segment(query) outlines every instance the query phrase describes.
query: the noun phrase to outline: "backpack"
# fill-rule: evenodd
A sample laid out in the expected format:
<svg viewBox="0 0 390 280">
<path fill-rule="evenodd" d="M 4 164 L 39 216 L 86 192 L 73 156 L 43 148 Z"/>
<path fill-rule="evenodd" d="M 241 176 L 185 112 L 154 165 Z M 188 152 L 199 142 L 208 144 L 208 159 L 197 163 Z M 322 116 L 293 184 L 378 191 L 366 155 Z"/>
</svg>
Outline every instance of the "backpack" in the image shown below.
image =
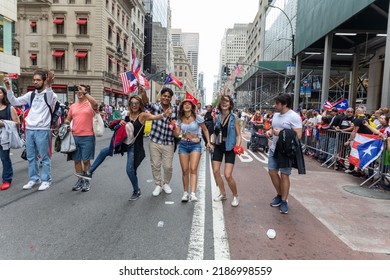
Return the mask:
<svg viewBox="0 0 390 280">
<path fill-rule="evenodd" d="M 61 109 L 59 101 L 56 101 L 54 108 L 54 111 L 52 108 L 48 103 L 46 94 L 44 94 L 44 100 L 49 109 L 51 117 L 51 127 L 56 129 L 58 120 L 60 118 L 61 114 Z M 31 94 L 30 101 L 30 108 L 32 105 L 32 103 L 35 97 L 35 92 L 34 90 Z"/>
</svg>

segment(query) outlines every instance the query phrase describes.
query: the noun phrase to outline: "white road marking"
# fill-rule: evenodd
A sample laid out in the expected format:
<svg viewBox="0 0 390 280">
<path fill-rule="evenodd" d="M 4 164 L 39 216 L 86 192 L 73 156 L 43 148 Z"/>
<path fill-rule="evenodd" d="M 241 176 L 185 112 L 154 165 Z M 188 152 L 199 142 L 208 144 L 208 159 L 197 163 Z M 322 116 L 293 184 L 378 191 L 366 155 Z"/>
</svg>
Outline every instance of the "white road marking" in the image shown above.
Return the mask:
<svg viewBox="0 0 390 280">
<path fill-rule="evenodd" d="M 238 157 L 241 162 L 246 162 L 244 163 L 251 162 L 253 161 L 252 156 L 251 158 L 245 150 L 244 153 L 242 155 L 238 156 Z"/>
<path fill-rule="evenodd" d="M 194 203 L 194 209 L 193 218 L 190 236 L 187 260 L 204 260 L 204 245 L 205 211 L 205 199 L 206 177 L 206 155 L 207 154 L 203 153 L 200 160 L 199 165 L 198 175 L 197 190 L 198 201 Z"/>
<path fill-rule="evenodd" d="M 213 217 L 213 223 L 214 245 L 214 252 L 215 260 L 230 260 L 230 253 L 227 234 L 225 227 L 222 202 L 216 202 L 212 201 Z M 210 162 L 211 180 L 212 200 L 219 195 L 219 189 L 216 184 L 212 173 L 211 160 Z"/>
<path fill-rule="evenodd" d="M 259 152 L 257 154 L 263 158 L 261 159 L 252 152 L 253 151 L 248 150 L 249 153 L 257 160 L 263 163 L 268 164 L 268 156 L 266 156 L 266 155 Z"/>
</svg>

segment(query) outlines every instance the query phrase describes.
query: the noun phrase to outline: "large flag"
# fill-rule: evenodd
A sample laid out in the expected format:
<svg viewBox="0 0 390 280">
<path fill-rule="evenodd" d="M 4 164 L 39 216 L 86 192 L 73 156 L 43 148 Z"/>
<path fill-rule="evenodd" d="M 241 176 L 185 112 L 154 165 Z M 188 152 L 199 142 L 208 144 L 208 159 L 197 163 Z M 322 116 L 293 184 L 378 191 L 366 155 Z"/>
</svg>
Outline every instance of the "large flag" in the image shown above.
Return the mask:
<svg viewBox="0 0 390 280">
<path fill-rule="evenodd" d="M 175 77 L 171 74 L 173 73 L 169 73 L 165 82 L 163 83 L 166 84 L 172 84 L 180 88 L 183 86 L 183 83 Z"/>
<path fill-rule="evenodd" d="M 328 100 L 324 102 L 323 107 L 324 109 L 329 110 L 333 107 L 332 102 L 331 104 Z"/>
<path fill-rule="evenodd" d="M 348 100 L 344 98 L 341 99 L 333 104 L 333 107 L 337 108 L 339 112 L 344 112 L 349 107 Z"/>
<path fill-rule="evenodd" d="M 138 73 L 140 71 L 141 67 L 139 60 L 137 58 L 135 53 L 133 49 L 132 50 L 132 60 L 131 71 L 134 73 Z"/>
<path fill-rule="evenodd" d="M 356 133 L 352 146 L 349 158 L 349 162 L 354 165 L 362 169 L 366 168 L 369 164 L 375 160 L 380 156 L 383 149 L 383 141 L 381 137 L 377 135 L 369 134 L 364 134 Z"/>
<path fill-rule="evenodd" d="M 130 93 L 136 91 L 138 88 L 137 84 L 137 80 L 132 71 L 126 71 L 128 72 L 121 73 L 120 76 L 123 86 L 123 92 L 126 93 Z"/>
<path fill-rule="evenodd" d="M 185 99 L 189 100 L 190 101 L 195 105 L 197 105 L 198 101 L 198 99 L 197 99 L 191 94 L 187 91 L 186 90 L 186 95 Z"/>
</svg>

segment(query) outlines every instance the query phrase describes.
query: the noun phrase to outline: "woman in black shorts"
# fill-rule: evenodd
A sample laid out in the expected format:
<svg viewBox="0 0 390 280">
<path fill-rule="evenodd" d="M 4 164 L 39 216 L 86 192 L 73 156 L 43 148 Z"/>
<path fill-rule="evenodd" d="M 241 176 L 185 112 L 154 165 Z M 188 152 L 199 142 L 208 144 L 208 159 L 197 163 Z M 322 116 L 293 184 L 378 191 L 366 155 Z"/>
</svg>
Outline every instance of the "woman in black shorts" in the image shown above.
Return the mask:
<svg viewBox="0 0 390 280">
<path fill-rule="evenodd" d="M 225 95 L 220 98 L 218 108 L 220 113 L 216 119 L 215 132 L 215 143 L 213 155 L 212 160 L 212 167 L 215 179 L 220 191 L 220 195 L 213 200 L 217 202 L 226 200 L 226 193 L 223 180 L 220 173 L 223 156 L 225 156 L 224 176 L 233 194 L 233 199 L 231 204 L 234 208 L 239 205 L 239 201 L 236 183 L 232 175 L 234 165 L 236 156 L 234 152 L 234 148 L 236 145 L 241 146 L 241 133 L 239 121 L 237 117 L 233 112 L 234 103 L 231 96 Z"/>
</svg>

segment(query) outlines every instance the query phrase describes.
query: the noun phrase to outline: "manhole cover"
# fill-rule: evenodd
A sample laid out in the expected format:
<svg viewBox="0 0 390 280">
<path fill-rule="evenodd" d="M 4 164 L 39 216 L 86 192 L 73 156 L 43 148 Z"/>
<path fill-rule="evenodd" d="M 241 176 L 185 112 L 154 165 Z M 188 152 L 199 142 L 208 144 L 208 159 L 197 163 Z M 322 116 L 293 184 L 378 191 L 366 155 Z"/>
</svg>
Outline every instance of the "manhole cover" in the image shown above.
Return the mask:
<svg viewBox="0 0 390 280">
<path fill-rule="evenodd" d="M 367 187 L 363 187 L 359 185 L 346 185 L 342 188 L 346 191 L 353 194 L 365 197 L 373 198 L 378 199 L 390 200 L 390 192 L 380 189 L 371 189 Z"/>
</svg>

